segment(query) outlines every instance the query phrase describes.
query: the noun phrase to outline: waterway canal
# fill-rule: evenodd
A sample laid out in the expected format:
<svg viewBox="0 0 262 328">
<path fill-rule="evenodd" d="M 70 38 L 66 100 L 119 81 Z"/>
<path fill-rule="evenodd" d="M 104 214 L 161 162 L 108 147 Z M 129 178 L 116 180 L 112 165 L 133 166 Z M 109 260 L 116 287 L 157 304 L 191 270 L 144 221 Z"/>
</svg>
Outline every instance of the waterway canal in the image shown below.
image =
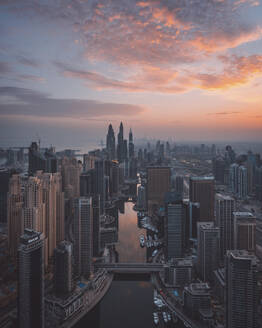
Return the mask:
<svg viewBox="0 0 262 328">
<path fill-rule="evenodd" d="M 152 314 L 154 310 L 153 299 L 153 287 L 149 281 L 113 281 L 112 285 L 107 293 L 100 303 L 74 327 L 77 328 L 152 328 L 154 325 Z M 119 214 L 119 242 L 116 248 L 119 255 L 119 262 L 146 262 L 146 247 L 141 249 L 139 242 L 139 237 L 141 233 L 146 234 L 145 230 L 141 229 L 137 226 L 137 213 L 133 209 L 133 203 L 126 202 L 124 214 Z"/>
</svg>

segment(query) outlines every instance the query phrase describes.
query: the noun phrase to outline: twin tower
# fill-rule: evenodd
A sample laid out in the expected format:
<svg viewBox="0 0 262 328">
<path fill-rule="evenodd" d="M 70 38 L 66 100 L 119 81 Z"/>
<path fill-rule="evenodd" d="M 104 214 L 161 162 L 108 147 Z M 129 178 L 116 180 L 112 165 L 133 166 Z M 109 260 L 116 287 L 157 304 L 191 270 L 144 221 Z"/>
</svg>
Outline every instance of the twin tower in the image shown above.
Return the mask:
<svg viewBox="0 0 262 328">
<path fill-rule="evenodd" d="M 130 128 L 129 137 L 129 141 L 127 145 L 127 139 L 124 139 L 124 132 L 123 123 L 121 122 L 120 124 L 119 131 L 117 139 L 117 145 L 116 147 L 115 134 L 113 128 L 111 124 L 109 125 L 108 130 L 106 144 L 106 148 L 108 153 L 109 159 L 113 160 L 117 159 L 120 164 L 129 158 L 133 158 L 134 156 L 134 147 L 132 130 Z"/>
</svg>

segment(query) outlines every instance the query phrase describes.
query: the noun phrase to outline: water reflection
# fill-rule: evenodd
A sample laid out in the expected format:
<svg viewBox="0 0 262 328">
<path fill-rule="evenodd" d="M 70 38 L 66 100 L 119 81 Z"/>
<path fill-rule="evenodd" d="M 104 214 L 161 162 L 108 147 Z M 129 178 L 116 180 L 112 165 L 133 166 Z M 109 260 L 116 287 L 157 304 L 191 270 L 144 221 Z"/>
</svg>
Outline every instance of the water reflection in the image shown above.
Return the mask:
<svg viewBox="0 0 262 328">
<path fill-rule="evenodd" d="M 86 327 L 95 328 L 133 328 L 137 327 L 152 328 L 154 324 L 152 316 L 153 308 L 153 287 L 149 281 L 113 281 L 113 282 L 108 292 L 98 306 L 97 306 L 74 327 L 79 328 Z M 146 232 L 137 227 L 137 214 L 133 209 L 133 203 L 127 202 L 124 205 L 124 213 L 119 215 L 119 242 L 116 247 L 119 257 L 119 262 L 146 262 L 146 248 L 141 248 L 139 242 L 139 235 Z"/>
<path fill-rule="evenodd" d="M 145 230 L 137 228 L 137 213 L 133 209 L 133 203 L 129 202 L 125 202 L 125 209 L 124 214 L 119 214 L 119 242 L 116 248 L 119 255 L 119 262 L 146 262 L 146 248 L 140 248 L 139 237 L 142 232 L 145 234 Z"/>
</svg>

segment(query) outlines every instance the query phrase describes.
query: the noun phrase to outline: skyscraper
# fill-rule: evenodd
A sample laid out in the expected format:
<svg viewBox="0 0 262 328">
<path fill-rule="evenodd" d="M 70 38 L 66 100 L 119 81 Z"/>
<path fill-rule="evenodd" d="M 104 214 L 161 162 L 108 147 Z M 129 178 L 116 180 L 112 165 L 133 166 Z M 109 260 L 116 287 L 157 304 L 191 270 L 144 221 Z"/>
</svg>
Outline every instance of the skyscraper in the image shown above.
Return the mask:
<svg viewBox="0 0 262 328">
<path fill-rule="evenodd" d="M 134 150 L 133 135 L 132 131 L 130 128 L 129 137 L 129 148 L 128 146 L 129 152 L 129 159 L 134 157 Z"/>
<path fill-rule="evenodd" d="M 45 205 L 45 231 L 47 239 L 46 256 L 49 260 L 53 256 L 53 252 L 57 244 L 64 236 L 64 195 L 62 191 L 62 179 L 60 173 L 53 173 L 55 174 L 47 173 L 43 173 L 38 171 L 36 176 L 40 179 L 42 184 L 43 202 Z M 57 241 L 57 237 L 59 238 Z"/>
<path fill-rule="evenodd" d="M 24 192 L 23 215 L 23 222 L 24 228 L 28 228 L 37 231 L 42 232 L 44 237 L 46 234 L 45 210 L 45 205 L 43 201 L 43 190 L 42 181 L 38 177 L 34 177 L 30 176 L 26 182 L 25 180 L 24 187 Z"/>
<path fill-rule="evenodd" d="M 6 169 L 0 169 L 0 222 L 2 223 L 6 223 L 7 221 L 7 199 L 9 188 L 9 179 L 11 178 L 12 174 L 12 173 L 10 170 Z"/>
<path fill-rule="evenodd" d="M 171 172 L 169 167 L 159 167 L 155 166 L 157 167 L 147 167 L 147 198 L 148 208 L 149 212 L 152 212 L 154 206 L 159 206 L 164 204 L 164 197 L 166 193 L 170 191 L 171 187 Z"/>
<path fill-rule="evenodd" d="M 54 254 L 54 284 L 56 295 L 61 297 L 66 296 L 73 290 L 73 246 L 70 242 L 66 241 L 61 241 L 55 249 Z"/>
<path fill-rule="evenodd" d="M 184 233 L 185 225 L 184 227 L 185 222 L 186 208 L 183 203 L 181 195 L 173 192 L 174 193 L 167 193 L 165 199 L 166 206 L 165 211 L 165 232 L 166 252 L 166 256 L 169 261 L 173 258 L 182 258 L 184 253 L 184 249 L 185 237 Z"/>
<path fill-rule="evenodd" d="M 214 177 L 190 177 L 190 183 L 189 187 L 190 199 L 191 202 L 196 202 L 200 203 L 200 221 L 212 221 L 214 218 Z"/>
<path fill-rule="evenodd" d="M 235 250 L 233 251 L 227 251 L 226 258 L 226 287 L 225 291 L 226 301 L 226 328 L 257 328 L 257 265 L 256 256 L 250 255 L 247 251 Z"/>
<path fill-rule="evenodd" d="M 107 198 L 106 177 L 106 164 L 105 160 L 104 160 L 100 159 L 102 160 L 97 160 L 95 163 L 95 193 L 96 195 L 100 195 L 100 209 L 102 215 L 104 213 L 106 198 Z"/>
<path fill-rule="evenodd" d="M 8 216 L 8 244 L 9 254 L 16 257 L 19 243 L 20 237 L 23 232 L 23 212 L 22 214 L 23 206 L 23 196 L 21 188 L 21 178 L 18 174 L 14 174 L 10 179 L 9 183 L 8 202 L 7 214 Z"/>
<path fill-rule="evenodd" d="M 256 167 L 255 172 L 255 182 L 254 180 L 255 189 L 256 199 L 260 201 L 262 201 L 262 166 L 260 167 Z"/>
<path fill-rule="evenodd" d="M 99 195 L 95 195 L 92 197 L 92 201 L 93 219 L 93 256 L 99 256 L 100 252 L 100 238 L 101 240 L 100 231 L 100 197 Z"/>
<path fill-rule="evenodd" d="M 188 201 L 189 202 L 184 202 L 186 207 L 186 211 L 185 230 L 185 240 L 186 246 L 190 246 L 190 239 L 196 239 L 197 237 L 197 222 L 199 222 L 200 218 L 200 205 L 199 203 L 195 203 Z"/>
<path fill-rule="evenodd" d="M 256 219 L 251 212 L 233 212 L 234 222 L 234 249 L 243 250 L 247 250 L 247 251 L 255 253 L 256 247 Z"/>
<path fill-rule="evenodd" d="M 115 136 L 113 128 L 111 124 L 110 124 L 108 128 L 108 131 L 106 141 L 106 147 L 108 155 L 108 158 L 112 160 L 116 159 L 116 153 L 115 155 L 116 150 L 115 141 Z"/>
<path fill-rule="evenodd" d="M 18 250 L 18 312 L 19 328 L 33 328 L 37 327 L 44 328 L 44 261 L 43 238 L 42 234 L 26 228 L 20 239 L 20 244 Z"/>
<path fill-rule="evenodd" d="M 240 199 L 246 199 L 248 194 L 248 173 L 247 168 L 241 165 L 238 170 L 238 190 L 237 194 Z"/>
<path fill-rule="evenodd" d="M 226 166 L 227 168 L 226 162 L 223 157 L 219 156 L 215 158 L 214 157 L 212 161 L 212 165 L 214 177 L 217 183 L 221 184 L 225 184 L 226 180 Z"/>
<path fill-rule="evenodd" d="M 230 166 L 229 176 L 230 188 L 231 190 L 235 195 L 236 196 L 241 199 L 246 199 L 246 198 L 248 194 L 248 178 L 247 169 L 243 166 L 235 163 Z"/>
<path fill-rule="evenodd" d="M 203 281 L 213 281 L 213 271 L 217 269 L 219 266 L 219 228 L 215 227 L 213 222 L 198 222 L 198 234 L 197 238 L 198 242 L 197 254 L 198 268 L 199 273 Z"/>
<path fill-rule="evenodd" d="M 124 139 L 124 134 L 123 123 L 121 122 L 120 124 L 118 136 L 117 153 L 117 158 L 120 164 L 121 163 L 127 159 L 127 140 Z"/>
<path fill-rule="evenodd" d="M 233 213 L 235 210 L 235 199 L 227 195 L 220 194 L 216 194 L 216 223 L 220 230 L 220 255 L 222 260 L 227 250 L 231 250 L 234 249 L 234 218 Z"/>
<path fill-rule="evenodd" d="M 175 176 L 174 187 L 175 191 L 181 194 L 182 195 L 183 195 L 184 187 L 184 177 L 182 176 Z"/>
<path fill-rule="evenodd" d="M 62 159 L 61 170 L 62 180 L 63 186 L 63 190 L 65 193 L 65 197 L 66 199 L 79 197 L 80 193 L 80 183 L 81 165 L 77 160 L 76 158 L 71 158 L 65 157 Z"/>
<path fill-rule="evenodd" d="M 93 244 L 93 219 L 92 198 L 82 197 L 74 199 L 74 216 L 73 220 L 74 230 L 74 243 L 73 248 L 75 264 L 75 272 L 77 276 L 84 275 L 87 279 L 92 271 Z"/>
<path fill-rule="evenodd" d="M 56 155 L 55 154 L 54 148 L 50 147 L 52 148 L 46 149 L 43 153 L 40 149 L 40 145 L 36 142 L 32 142 L 32 143 L 29 148 L 28 154 L 29 162 L 28 174 L 31 175 L 35 174 L 37 171 L 41 170 L 44 172 L 52 173 L 56 173 L 58 168 Z"/>
</svg>

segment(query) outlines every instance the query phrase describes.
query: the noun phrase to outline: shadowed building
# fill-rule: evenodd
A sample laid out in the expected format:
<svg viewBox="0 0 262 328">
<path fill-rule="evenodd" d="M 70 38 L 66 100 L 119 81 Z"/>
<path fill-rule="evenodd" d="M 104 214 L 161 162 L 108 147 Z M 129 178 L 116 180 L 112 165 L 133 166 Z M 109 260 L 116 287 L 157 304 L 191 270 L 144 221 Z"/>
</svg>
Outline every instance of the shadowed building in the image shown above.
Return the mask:
<svg viewBox="0 0 262 328">
<path fill-rule="evenodd" d="M 110 124 L 108 128 L 108 131 L 106 141 L 106 147 L 109 159 L 112 160 L 116 159 L 116 151 L 115 140 L 115 136 L 113 128 L 111 124 Z"/>
<path fill-rule="evenodd" d="M 24 230 L 23 223 L 23 195 L 21 189 L 22 182 L 21 178 L 18 174 L 14 174 L 10 179 L 9 183 L 8 202 L 7 214 L 8 216 L 8 244 L 9 254 L 16 257 L 19 243 L 20 237 Z"/>
<path fill-rule="evenodd" d="M 197 255 L 198 267 L 198 271 L 203 281 L 213 281 L 213 271 L 219 267 L 219 228 L 215 227 L 213 222 L 198 222 L 198 234 L 197 238 L 198 244 Z"/>
<path fill-rule="evenodd" d="M 214 177 L 190 177 L 189 183 L 190 182 L 189 188 L 190 198 L 191 203 L 192 202 L 198 202 L 200 205 L 200 221 L 212 221 L 214 218 Z"/>
<path fill-rule="evenodd" d="M 235 212 L 233 213 L 234 221 L 234 249 L 245 250 L 249 251 L 250 252 L 255 253 L 256 247 L 256 219 L 251 212 Z"/>
<path fill-rule="evenodd" d="M 159 206 L 164 205 L 164 198 L 166 193 L 170 191 L 171 187 L 171 172 L 169 167 L 161 167 L 155 166 L 157 167 L 147 167 L 147 196 L 148 210 L 152 213 L 154 206 Z"/>
<path fill-rule="evenodd" d="M 18 249 L 18 312 L 19 328 L 36 328 L 34 327 L 43 328 L 44 326 L 44 246 L 42 234 L 26 228 L 20 239 L 20 245 Z"/>
<path fill-rule="evenodd" d="M 63 241 L 59 243 L 54 252 L 54 284 L 56 295 L 64 297 L 71 293 L 73 289 L 73 245 L 67 241 Z"/>
<path fill-rule="evenodd" d="M 93 217 L 92 198 L 85 197 L 75 198 L 73 208 L 74 216 L 73 220 L 74 230 L 74 241 L 73 248 L 75 264 L 75 272 L 77 276 L 84 275 L 87 279 L 92 271 L 93 244 Z"/>
<path fill-rule="evenodd" d="M 235 250 L 233 251 L 227 251 L 226 260 L 226 328 L 257 328 L 257 260 L 255 256 L 250 254 L 246 251 Z"/>
<path fill-rule="evenodd" d="M 231 250 L 234 249 L 234 218 L 233 213 L 235 210 L 235 199 L 227 195 L 216 194 L 216 223 L 220 230 L 220 255 L 222 260 L 227 250 Z"/>
</svg>

